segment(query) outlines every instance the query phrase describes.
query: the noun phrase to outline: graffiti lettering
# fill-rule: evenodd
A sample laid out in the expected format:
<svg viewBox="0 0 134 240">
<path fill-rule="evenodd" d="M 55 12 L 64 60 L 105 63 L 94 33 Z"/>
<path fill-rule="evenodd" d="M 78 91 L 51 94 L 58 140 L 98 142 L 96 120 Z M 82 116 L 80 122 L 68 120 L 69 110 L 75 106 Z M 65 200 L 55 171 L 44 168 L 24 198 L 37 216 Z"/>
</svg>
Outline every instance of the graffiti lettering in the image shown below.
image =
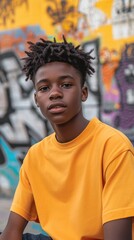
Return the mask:
<svg viewBox="0 0 134 240">
<path fill-rule="evenodd" d="M 0 25 L 5 25 L 7 24 L 7 20 L 11 20 L 9 21 L 14 22 L 14 17 L 16 8 L 19 6 L 20 6 L 24 4 L 28 5 L 28 0 L 18 0 L 14 1 L 10 0 L 3 0 L 5 1 L 0 1 Z"/>
<path fill-rule="evenodd" d="M 44 119 L 39 111 L 35 106 L 33 98 L 34 91 L 33 86 L 31 81 L 25 83 L 24 75 L 22 74 L 21 65 L 17 57 L 13 51 L 8 51 L 0 54 L 0 135 L 1 133 L 0 142 L 0 176 L 4 175 L 7 179 L 10 192 L 10 194 L 14 192 L 18 179 L 18 175 L 21 164 L 24 158 L 29 147 L 36 142 L 37 142 L 47 135 L 52 131 L 49 123 Z M 4 167 L 6 164 L 6 168 Z"/>
</svg>

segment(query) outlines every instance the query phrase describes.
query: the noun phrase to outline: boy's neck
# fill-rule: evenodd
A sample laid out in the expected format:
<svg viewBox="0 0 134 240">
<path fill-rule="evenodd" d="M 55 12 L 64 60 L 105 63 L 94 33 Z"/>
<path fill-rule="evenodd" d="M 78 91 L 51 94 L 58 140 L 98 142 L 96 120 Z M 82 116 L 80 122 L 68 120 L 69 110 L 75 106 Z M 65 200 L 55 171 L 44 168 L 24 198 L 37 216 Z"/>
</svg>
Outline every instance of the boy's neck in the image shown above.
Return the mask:
<svg viewBox="0 0 134 240">
<path fill-rule="evenodd" d="M 85 129 L 89 122 L 88 120 L 83 117 L 81 119 L 77 119 L 77 117 L 75 121 L 73 121 L 73 125 L 71 121 L 67 123 L 63 124 L 61 124 L 53 126 L 54 130 L 56 134 L 56 138 L 58 142 L 63 143 L 68 142 L 74 139 Z"/>
</svg>

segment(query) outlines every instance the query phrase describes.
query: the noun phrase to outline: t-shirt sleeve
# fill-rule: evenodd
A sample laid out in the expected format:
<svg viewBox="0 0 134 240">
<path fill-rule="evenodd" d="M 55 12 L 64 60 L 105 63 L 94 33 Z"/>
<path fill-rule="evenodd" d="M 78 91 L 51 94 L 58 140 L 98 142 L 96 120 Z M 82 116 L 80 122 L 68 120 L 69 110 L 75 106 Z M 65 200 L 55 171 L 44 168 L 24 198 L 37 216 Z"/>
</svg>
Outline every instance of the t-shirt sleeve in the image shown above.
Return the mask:
<svg viewBox="0 0 134 240">
<path fill-rule="evenodd" d="M 17 186 L 13 200 L 10 210 L 20 215 L 26 219 L 26 220 L 30 221 L 34 221 L 39 222 L 37 213 L 35 204 L 34 199 L 31 188 L 27 175 L 24 168 L 23 163 L 20 169 L 20 174 L 18 186 Z"/>
<path fill-rule="evenodd" d="M 102 199 L 103 207 L 102 205 L 103 211 L 103 223 L 113 220 L 127 217 L 134 216 L 134 156 L 133 151 L 129 150 L 126 150 L 114 158 L 107 166 L 105 170 L 105 181 Z"/>
</svg>

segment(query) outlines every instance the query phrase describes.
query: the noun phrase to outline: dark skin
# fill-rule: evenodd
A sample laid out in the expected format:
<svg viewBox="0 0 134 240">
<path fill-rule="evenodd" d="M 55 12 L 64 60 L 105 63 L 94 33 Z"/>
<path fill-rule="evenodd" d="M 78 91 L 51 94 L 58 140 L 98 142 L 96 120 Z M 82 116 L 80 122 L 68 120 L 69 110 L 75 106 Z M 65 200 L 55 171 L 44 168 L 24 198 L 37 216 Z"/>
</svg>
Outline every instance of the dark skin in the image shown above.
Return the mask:
<svg viewBox="0 0 134 240">
<path fill-rule="evenodd" d="M 88 124 L 88 120 L 83 117 L 82 111 L 82 107 L 81 102 L 86 100 L 88 95 L 86 86 L 81 87 L 81 80 L 80 75 L 76 69 L 70 65 L 65 63 L 51 62 L 53 63 L 46 64 L 45 67 L 41 67 L 37 72 L 35 78 L 35 91 L 36 89 L 35 97 L 35 101 L 39 107 L 42 113 L 51 123 L 54 130 L 56 134 L 57 140 L 60 142 L 67 142 L 73 139 L 79 135 Z M 74 131 L 70 131 L 71 128 Z"/>
<path fill-rule="evenodd" d="M 37 105 L 40 109 L 42 113 L 51 123 L 56 134 L 57 141 L 64 143 L 70 141 L 76 137 L 84 130 L 88 123 L 88 120 L 83 117 L 82 111 L 82 107 L 81 102 L 86 101 L 88 94 L 86 87 L 82 86 L 80 73 L 75 68 L 70 65 L 66 63 L 53 62 L 39 68 L 36 73 L 34 81 L 35 89 L 35 101 Z M 104 235 L 104 240 L 132 240 L 132 217 L 129 218 L 119 219 L 107 222 L 103 225 Z M 15 213 L 11 212 L 8 221 L 7 225 L 3 233 L 0 237 L 0 240 L 22 240 L 22 235 L 25 228 L 28 222 L 27 220 Z"/>
<path fill-rule="evenodd" d="M 22 235 L 25 228 L 28 222 L 27 220 L 15 213 L 11 212 L 10 213 L 6 227 L 2 234 L 1 236 L 0 234 L 0 240 L 9 240 L 7 239 L 14 240 L 22 240 Z"/>
</svg>

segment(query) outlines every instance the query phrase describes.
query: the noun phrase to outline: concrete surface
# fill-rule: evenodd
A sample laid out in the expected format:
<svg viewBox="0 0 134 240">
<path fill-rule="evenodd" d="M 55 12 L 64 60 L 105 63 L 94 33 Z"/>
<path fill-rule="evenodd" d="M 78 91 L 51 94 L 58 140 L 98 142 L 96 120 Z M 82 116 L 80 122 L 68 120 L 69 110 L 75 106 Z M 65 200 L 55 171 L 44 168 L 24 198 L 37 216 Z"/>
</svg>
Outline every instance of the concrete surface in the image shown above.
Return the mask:
<svg viewBox="0 0 134 240">
<path fill-rule="evenodd" d="M 0 230 L 1 232 L 4 228 L 7 222 L 7 220 L 9 215 L 9 211 L 11 203 L 11 199 L 6 199 L 0 198 Z"/>
</svg>

